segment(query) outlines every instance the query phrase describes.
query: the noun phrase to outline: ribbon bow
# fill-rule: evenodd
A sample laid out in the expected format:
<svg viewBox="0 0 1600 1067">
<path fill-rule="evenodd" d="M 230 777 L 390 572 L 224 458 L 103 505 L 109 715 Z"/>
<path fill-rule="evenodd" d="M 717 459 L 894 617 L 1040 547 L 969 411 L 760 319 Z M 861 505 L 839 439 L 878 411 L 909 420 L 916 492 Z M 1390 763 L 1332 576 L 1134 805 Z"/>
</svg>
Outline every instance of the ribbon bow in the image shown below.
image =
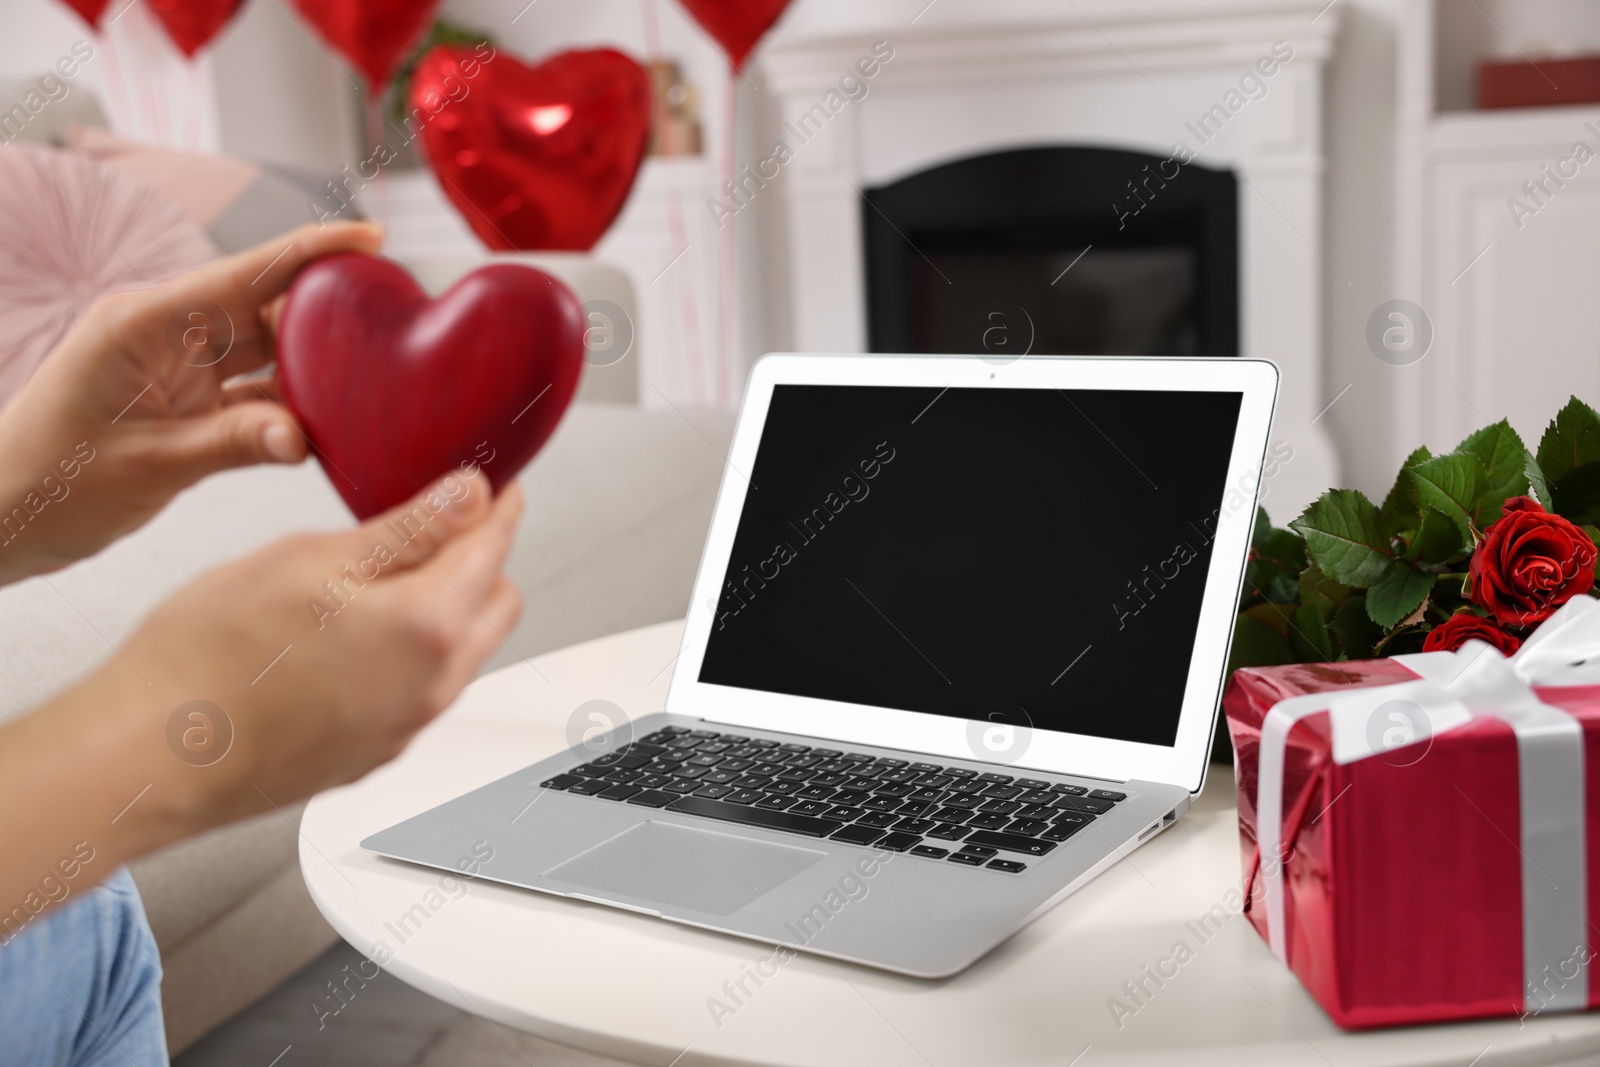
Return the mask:
<svg viewBox="0 0 1600 1067">
<path fill-rule="evenodd" d="M 1581 596 L 1560 607 L 1509 659 L 1484 642 L 1472 641 L 1456 652 L 1433 652 L 1393 657 L 1419 677 L 1399 684 L 1300 695 L 1278 702 L 1262 723 L 1257 798 L 1258 850 L 1269 945 L 1287 963 L 1283 874 L 1283 775 L 1287 737 L 1295 722 L 1321 710 L 1329 712 L 1333 760 L 1341 765 L 1428 741 L 1483 717 L 1498 718 L 1512 727 L 1518 744 L 1521 827 L 1524 976 L 1532 988 L 1540 974 L 1569 960 L 1575 946 L 1587 943 L 1585 788 L 1582 727 L 1570 713 L 1540 702 L 1533 687 L 1600 685 L 1600 601 Z M 1559 990 L 1544 1010 L 1582 1010 L 1589 1001 L 1586 970 Z M 1403 711 L 1388 711 L 1407 732 L 1401 744 L 1389 743 L 1393 731 L 1381 734 L 1370 726 L 1398 701 Z"/>
</svg>

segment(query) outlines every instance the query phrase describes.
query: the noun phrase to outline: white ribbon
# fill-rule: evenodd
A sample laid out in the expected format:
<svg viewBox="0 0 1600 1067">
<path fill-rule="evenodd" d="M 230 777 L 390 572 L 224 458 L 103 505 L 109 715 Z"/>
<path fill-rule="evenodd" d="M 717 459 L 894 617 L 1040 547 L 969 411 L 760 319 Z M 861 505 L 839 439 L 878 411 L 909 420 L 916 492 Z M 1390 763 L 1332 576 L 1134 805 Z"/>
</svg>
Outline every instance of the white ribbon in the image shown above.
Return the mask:
<svg viewBox="0 0 1600 1067">
<path fill-rule="evenodd" d="M 1564 970 L 1587 959 L 1587 921 L 1584 753 L 1582 727 L 1571 714 L 1540 702 L 1532 687 L 1600 685 L 1600 601 L 1580 596 L 1562 606 L 1508 659 L 1486 643 L 1472 641 L 1457 652 L 1435 652 L 1393 657 L 1419 677 L 1403 683 L 1295 696 L 1276 703 L 1263 720 L 1258 767 L 1257 828 L 1262 894 L 1271 951 L 1287 964 L 1283 871 L 1283 777 L 1287 736 L 1296 722 L 1323 709 L 1329 712 L 1334 762 L 1344 764 L 1425 742 L 1483 716 L 1498 718 L 1512 727 L 1518 743 L 1522 871 L 1524 978 L 1529 993 L 1541 987 L 1550 995 L 1539 1010 L 1582 1010 L 1589 1000 L 1586 968 L 1574 980 Z M 1404 702 L 1385 715 L 1385 704 Z M 1559 982 L 1546 981 L 1546 974 L 1560 975 Z"/>
</svg>

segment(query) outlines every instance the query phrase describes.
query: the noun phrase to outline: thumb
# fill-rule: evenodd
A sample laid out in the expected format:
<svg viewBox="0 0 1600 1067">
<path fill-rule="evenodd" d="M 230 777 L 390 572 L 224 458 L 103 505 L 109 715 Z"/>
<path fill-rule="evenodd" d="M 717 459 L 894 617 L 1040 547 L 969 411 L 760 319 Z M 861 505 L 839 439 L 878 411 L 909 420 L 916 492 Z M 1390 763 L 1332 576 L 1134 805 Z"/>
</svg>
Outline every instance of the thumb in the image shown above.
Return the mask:
<svg viewBox="0 0 1600 1067">
<path fill-rule="evenodd" d="M 403 571 L 425 561 L 461 534 L 480 525 L 491 513 L 491 491 L 487 477 L 475 468 L 469 473 L 451 473 L 437 479 L 413 497 L 368 520 L 351 533 L 363 543 L 383 543 Z"/>
<path fill-rule="evenodd" d="M 181 468 L 194 480 L 222 470 L 262 463 L 298 463 L 308 455 L 309 442 L 290 416 L 280 407 L 268 401 L 234 403 L 209 413 L 184 419 L 162 427 L 163 451 L 174 465 Z"/>
</svg>

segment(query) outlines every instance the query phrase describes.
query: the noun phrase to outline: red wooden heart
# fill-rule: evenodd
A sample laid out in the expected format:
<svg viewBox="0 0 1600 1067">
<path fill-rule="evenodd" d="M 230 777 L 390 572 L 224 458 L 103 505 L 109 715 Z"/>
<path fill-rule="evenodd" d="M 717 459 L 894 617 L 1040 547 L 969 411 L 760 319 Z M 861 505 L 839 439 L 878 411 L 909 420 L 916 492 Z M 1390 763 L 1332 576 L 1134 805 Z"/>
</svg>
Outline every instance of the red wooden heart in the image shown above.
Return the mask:
<svg viewBox="0 0 1600 1067">
<path fill-rule="evenodd" d="M 293 0 L 301 15 L 322 37 L 365 75 L 369 95 L 376 97 L 407 52 L 417 41 L 430 22 L 440 0 Z"/>
<path fill-rule="evenodd" d="M 566 286 L 539 269 L 499 263 L 468 274 L 437 299 L 431 301 L 406 271 L 388 260 L 351 253 L 322 258 L 300 272 L 287 295 L 278 328 L 279 379 L 285 401 L 309 437 L 331 481 L 357 517 L 366 518 L 408 498 L 459 464 L 477 462 L 496 489 L 506 484 L 534 456 L 553 431 L 575 392 L 583 362 L 583 316 L 578 299 Z"/>
<path fill-rule="evenodd" d="M 625 203 L 646 149 L 650 126 L 651 89 L 646 74 L 632 58 L 611 49 L 561 53 L 532 68 L 501 52 L 486 60 L 469 48 L 439 47 L 429 51 L 416 66 L 410 87 L 411 122 L 419 122 L 428 160 L 446 193 L 475 232 L 490 248 L 589 250 L 605 232 Z"/>
<path fill-rule="evenodd" d="M 164 26 L 169 37 L 186 56 L 192 57 L 214 37 L 232 17 L 242 4 L 242 0 L 147 0 L 151 9 Z"/>
<path fill-rule="evenodd" d="M 683 6 L 708 34 L 723 46 L 735 71 L 740 69 L 751 51 L 788 5 L 791 0 L 680 0 Z"/>
</svg>

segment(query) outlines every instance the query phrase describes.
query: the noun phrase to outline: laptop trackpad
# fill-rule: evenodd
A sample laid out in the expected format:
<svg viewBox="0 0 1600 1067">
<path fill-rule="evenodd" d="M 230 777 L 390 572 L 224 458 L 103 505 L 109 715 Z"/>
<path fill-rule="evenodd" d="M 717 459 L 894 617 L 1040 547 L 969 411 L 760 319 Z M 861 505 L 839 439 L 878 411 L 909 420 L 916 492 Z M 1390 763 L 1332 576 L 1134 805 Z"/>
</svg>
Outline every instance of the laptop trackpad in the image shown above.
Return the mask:
<svg viewBox="0 0 1600 1067">
<path fill-rule="evenodd" d="M 824 858 L 825 852 L 655 821 L 646 821 L 544 872 L 546 876 L 606 894 L 614 894 L 721 915 L 731 914 Z"/>
</svg>

